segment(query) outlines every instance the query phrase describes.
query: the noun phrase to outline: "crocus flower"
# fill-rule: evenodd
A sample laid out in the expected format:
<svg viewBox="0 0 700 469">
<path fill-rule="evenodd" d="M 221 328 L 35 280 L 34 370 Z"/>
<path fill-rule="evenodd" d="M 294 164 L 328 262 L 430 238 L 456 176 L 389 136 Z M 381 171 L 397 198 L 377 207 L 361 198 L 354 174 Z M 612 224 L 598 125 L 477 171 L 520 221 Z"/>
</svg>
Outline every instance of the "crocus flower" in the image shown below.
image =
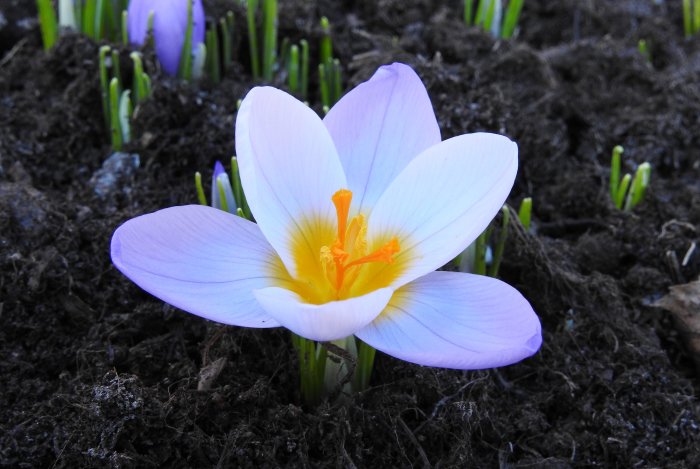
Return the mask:
<svg viewBox="0 0 700 469">
<path fill-rule="evenodd" d="M 216 161 L 212 178 L 211 198 L 212 202 L 212 207 L 227 211 L 235 214 L 237 211 L 237 207 L 230 180 L 221 162 Z M 223 190 L 223 199 L 221 196 Z"/>
<path fill-rule="evenodd" d="M 130 0 L 127 12 L 127 28 L 130 41 L 140 45 L 145 42 L 147 35 L 149 14 L 153 11 L 153 33 L 157 57 L 168 74 L 174 75 L 178 73 L 181 52 L 183 47 L 188 21 L 188 2 L 192 0 Z M 204 42 L 205 32 L 205 16 L 201 0 L 193 0 L 192 10 L 193 25 L 192 40 L 193 54 L 197 49 L 198 45 Z"/>
<path fill-rule="evenodd" d="M 401 359 L 425 365 L 463 369 L 487 368 L 514 363 L 536 352 L 541 344 L 541 324 L 527 301 L 516 290 L 498 279 L 457 272 L 434 271 L 453 259 L 483 231 L 501 207 L 511 189 L 517 170 L 517 145 L 503 136 L 485 133 L 462 135 L 443 141 L 425 87 L 410 67 L 398 63 L 380 68 L 373 77 L 344 96 L 322 121 L 312 110 L 288 94 L 270 87 L 252 88 L 241 104 L 236 123 L 236 149 L 243 188 L 257 224 L 216 209 L 192 205 L 169 208 L 129 220 L 112 235 L 111 256 L 118 269 L 148 292 L 181 309 L 218 322 L 249 327 L 285 327 L 308 339 L 323 341 L 339 339 L 353 334 L 373 347 Z"/>
</svg>

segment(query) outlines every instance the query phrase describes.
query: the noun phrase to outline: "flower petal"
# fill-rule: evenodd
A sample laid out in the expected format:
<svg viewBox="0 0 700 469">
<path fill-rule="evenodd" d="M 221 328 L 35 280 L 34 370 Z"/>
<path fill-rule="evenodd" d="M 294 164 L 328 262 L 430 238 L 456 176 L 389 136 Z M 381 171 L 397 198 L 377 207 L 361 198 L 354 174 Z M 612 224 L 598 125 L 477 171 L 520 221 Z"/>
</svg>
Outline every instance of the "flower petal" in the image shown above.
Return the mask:
<svg viewBox="0 0 700 469">
<path fill-rule="evenodd" d="M 397 265 L 401 266 L 401 274 L 390 284 L 395 288 L 441 267 L 465 249 L 486 228 L 503 204 L 512 187 L 517 170 L 517 145 L 505 137 L 485 132 L 454 137 L 428 149 L 412 161 L 387 189 L 378 201 L 368 222 L 367 240 L 386 239 L 397 235 L 402 250 L 394 256 Z M 376 275 L 395 266 L 386 265 L 376 271 Z"/>
<path fill-rule="evenodd" d="M 179 68 L 180 57 L 184 42 L 187 25 L 187 0 L 131 0 L 129 4 L 127 18 L 129 39 L 132 43 L 141 44 L 146 40 L 148 25 L 148 17 L 151 11 L 154 13 L 153 26 L 154 39 L 157 56 L 163 67 L 170 75 L 176 75 Z M 192 51 L 196 50 L 198 44 L 204 42 L 205 28 L 205 16 L 201 0 L 195 0 L 193 4 L 193 20 Z"/>
<path fill-rule="evenodd" d="M 264 309 L 282 325 L 297 334 L 308 339 L 320 341 L 327 341 L 340 339 L 351 335 L 368 324 L 379 315 L 391 298 L 393 290 L 386 288 L 380 289 L 359 297 L 317 305 L 306 303 L 295 293 L 284 288 L 272 287 L 254 291 L 255 297 Z"/>
<path fill-rule="evenodd" d="M 488 277 L 454 272 L 433 272 L 410 283 L 396 291 L 389 304 L 379 317 L 355 335 L 363 341 L 383 352 L 406 361 L 428 366 L 462 369 L 481 369 L 508 365 L 519 361 L 536 353 L 541 344 L 541 328 L 539 320 L 526 299 L 516 290 L 502 281 Z"/>
<path fill-rule="evenodd" d="M 236 122 L 236 147 L 242 184 L 250 208 L 261 230 L 277 252 L 291 275 L 296 276 L 297 268 L 292 250 L 295 235 L 309 240 L 318 235 L 316 227 L 321 223 L 332 222 L 335 226 L 336 214 L 331 198 L 336 191 L 346 187 L 346 180 L 332 140 L 321 120 L 310 108 L 286 93 L 271 87 L 256 87 L 251 90 L 241 104 Z M 320 253 L 316 251 L 308 254 L 316 259 Z"/>
<path fill-rule="evenodd" d="M 346 94 L 327 114 L 323 120 L 335 143 L 348 181 L 349 189 L 354 192 L 353 207 L 367 215 L 385 189 L 410 161 L 423 151 L 441 141 L 440 131 L 426 90 L 420 79 L 408 65 L 398 63 L 380 68 L 370 80 L 361 84 Z"/>
<path fill-rule="evenodd" d="M 248 327 L 277 327 L 278 323 L 263 311 L 253 296 L 252 291 L 273 285 L 275 273 L 273 260 L 276 255 L 256 225 L 241 218 L 210 207 L 191 205 L 165 209 L 129 220 L 116 230 L 111 240 L 111 254 L 114 265 L 125 275 L 146 291 L 172 305 L 191 313 L 217 322 Z"/>
</svg>

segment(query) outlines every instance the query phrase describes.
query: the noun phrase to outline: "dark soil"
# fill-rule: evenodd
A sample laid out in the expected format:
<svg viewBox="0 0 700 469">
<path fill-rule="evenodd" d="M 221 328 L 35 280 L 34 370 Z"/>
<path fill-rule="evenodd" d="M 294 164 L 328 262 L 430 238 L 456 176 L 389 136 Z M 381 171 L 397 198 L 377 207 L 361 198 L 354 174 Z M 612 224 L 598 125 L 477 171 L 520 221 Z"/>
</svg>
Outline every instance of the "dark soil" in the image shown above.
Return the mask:
<svg viewBox="0 0 700 469">
<path fill-rule="evenodd" d="M 238 59 L 219 86 L 204 82 L 192 87 L 160 74 L 151 59 L 146 63 L 155 85 L 154 97 L 137 109 L 131 153 L 140 155 L 140 167 L 99 198 L 90 180 L 111 153 L 102 119 L 95 43 L 76 35 L 65 36 L 49 54 L 42 51 L 38 29 L 25 2 L 2 0 L 0 10 L 14 30 L 0 27 L 0 436 L 0 466 L 5 467 L 527 467 L 700 467 L 699 381 L 697 371 L 666 311 L 649 306 L 673 285 L 698 278 L 700 257 L 697 252 L 678 268 L 692 243 L 700 242 L 700 39 L 684 40 L 679 1 L 526 1 L 518 37 L 503 42 L 461 24 L 460 1 L 281 1 L 280 37 L 308 38 L 316 50 L 319 17 L 326 14 L 333 22 L 336 51 L 345 67 L 347 89 L 368 78 L 379 65 L 398 60 L 412 64 L 427 86 L 445 138 L 482 129 L 506 134 L 520 144 L 520 172 L 509 202 L 516 206 L 524 196 L 533 196 L 536 233 L 512 232 L 501 274 L 531 301 L 543 324 L 544 344 L 536 356 L 505 369 L 471 372 L 423 368 L 379 354 L 370 389 L 345 401 L 307 409 L 300 404 L 296 358 L 286 331 L 224 327 L 178 311 L 140 290 L 110 264 L 109 241 L 113 230 L 128 218 L 168 206 L 195 202 L 193 172 L 208 172 L 217 158 L 224 161 L 233 154 L 236 102 L 252 87 L 241 7 L 234 1 L 204 2 L 213 16 L 236 5 Z M 644 202 L 630 214 L 615 210 L 606 192 L 611 148 L 623 144 L 626 171 L 647 160 L 653 165 L 652 186 Z M 200 369 L 221 357 L 227 362 L 209 391 L 197 391 Z M 636 49 L 639 38 L 651 44 L 651 64 Z"/>
</svg>

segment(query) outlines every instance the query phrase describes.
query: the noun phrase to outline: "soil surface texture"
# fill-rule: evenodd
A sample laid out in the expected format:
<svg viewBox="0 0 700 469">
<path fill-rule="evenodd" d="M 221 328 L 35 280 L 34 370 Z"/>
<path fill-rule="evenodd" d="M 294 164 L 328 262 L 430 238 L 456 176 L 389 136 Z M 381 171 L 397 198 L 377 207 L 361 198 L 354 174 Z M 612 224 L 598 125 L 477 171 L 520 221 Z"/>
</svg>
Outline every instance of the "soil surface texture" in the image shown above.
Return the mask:
<svg viewBox="0 0 700 469">
<path fill-rule="evenodd" d="M 99 44 L 76 34 L 65 34 L 51 51 L 44 53 L 32 1 L 0 1 L 0 274 L 0 468 L 145 467 L 539 467 L 700 468 L 699 375 L 683 333 L 668 310 L 652 306 L 674 285 L 692 282 L 700 271 L 700 158 L 700 38 L 684 39 L 680 2 L 641 0 L 526 0 L 516 37 L 503 41 L 462 23 L 461 1 L 424 0 L 334 1 L 280 0 L 279 38 L 309 39 L 315 71 L 322 15 L 330 18 L 335 52 L 343 66 L 345 90 L 369 78 L 380 65 L 398 61 L 411 64 L 427 86 L 444 138 L 485 130 L 505 134 L 520 145 L 519 173 L 508 203 L 516 207 L 525 196 L 534 199 L 533 230 L 512 227 L 500 276 L 525 294 L 543 323 L 543 346 L 536 356 L 505 368 L 465 372 L 421 367 L 379 353 L 369 390 L 309 409 L 300 402 L 296 355 L 285 329 L 256 330 L 222 326 L 175 309 L 139 289 L 112 266 L 108 247 L 113 230 L 127 219 L 173 205 L 196 203 L 192 174 L 201 170 L 206 181 L 216 159 L 226 162 L 233 154 L 236 104 L 256 82 L 251 76 L 244 12 L 238 1 L 203 1 L 212 21 L 231 8 L 236 13 L 235 60 L 218 85 L 205 80 L 193 86 L 164 75 L 148 53 L 144 64 L 153 81 L 154 95 L 135 110 L 132 139 L 124 155 L 113 157 L 102 116 L 97 60 Z M 615 209 L 608 194 L 611 149 L 623 145 L 623 171 L 631 172 L 645 160 L 654 167 L 646 200 L 629 213 Z M 198 391 L 201 369 L 221 359 L 223 369 L 207 391 Z M 310 106 L 321 112 L 316 74 L 312 72 Z M 649 44 L 650 61 L 637 50 L 640 38 Z M 122 48 L 123 74 L 130 77 L 127 48 Z M 284 76 L 278 74 L 273 85 L 284 88 Z"/>
</svg>

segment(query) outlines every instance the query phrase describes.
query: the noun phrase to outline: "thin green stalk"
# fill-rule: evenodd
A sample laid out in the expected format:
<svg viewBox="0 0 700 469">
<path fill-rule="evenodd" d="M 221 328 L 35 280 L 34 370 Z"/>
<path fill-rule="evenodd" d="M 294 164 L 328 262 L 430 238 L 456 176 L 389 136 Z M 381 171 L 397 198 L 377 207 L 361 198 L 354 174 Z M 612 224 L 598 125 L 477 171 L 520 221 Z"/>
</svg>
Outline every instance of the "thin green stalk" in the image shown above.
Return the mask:
<svg viewBox="0 0 700 469">
<path fill-rule="evenodd" d="M 272 81 L 277 50 L 277 0 L 264 0 L 263 9 L 263 79 L 268 82 Z"/>
<path fill-rule="evenodd" d="M 489 4 L 486 13 L 484 21 L 484 29 L 489 32 L 492 30 L 492 27 L 495 16 L 496 8 L 496 2 L 499 0 L 489 0 Z"/>
<path fill-rule="evenodd" d="M 226 212 L 229 212 L 228 201 L 227 203 L 225 189 L 222 181 L 218 178 L 217 177 L 216 183 L 219 196 L 219 200 L 221 205 L 221 209 Z"/>
<path fill-rule="evenodd" d="M 628 211 L 632 209 L 640 203 L 650 182 L 651 166 L 647 161 L 638 167 L 625 202 L 624 210 Z"/>
<path fill-rule="evenodd" d="M 625 174 L 621 181 L 619 185 L 618 191 L 614 200 L 615 206 L 619 209 L 623 209 L 623 202 L 631 181 L 631 174 Z"/>
<path fill-rule="evenodd" d="M 505 18 L 503 23 L 503 27 L 501 33 L 501 37 L 506 39 L 512 37 L 518 22 L 519 17 L 525 0 L 510 0 L 507 9 Z"/>
<path fill-rule="evenodd" d="M 143 78 L 144 75 L 142 62 L 140 54 L 135 51 L 130 54 L 133 64 L 134 73 L 133 74 L 134 103 L 138 105 L 141 102 L 148 96 L 148 93 L 145 82 Z"/>
<path fill-rule="evenodd" d="M 467 26 L 471 26 L 472 25 L 473 11 L 473 0 L 464 0 L 464 21 Z"/>
<path fill-rule="evenodd" d="M 488 275 L 494 278 L 497 278 L 505 247 L 505 243 L 508 235 L 508 230 L 510 222 L 510 211 L 508 207 L 504 205 L 501 209 L 502 219 L 501 229 L 499 233 L 498 239 L 495 245 L 492 262 L 488 270 Z"/>
<path fill-rule="evenodd" d="M 84 4 L 84 8 L 82 14 L 82 32 L 89 37 L 93 39 L 97 39 L 95 35 L 96 11 L 96 0 L 85 0 Z"/>
<path fill-rule="evenodd" d="M 478 26 L 482 26 L 483 27 L 485 19 L 486 13 L 486 7 L 491 0 L 479 0 L 477 6 L 474 24 Z"/>
<path fill-rule="evenodd" d="M 693 3 L 693 17 L 692 34 L 697 34 L 700 29 L 700 0 L 694 0 Z"/>
<path fill-rule="evenodd" d="M 357 338 L 358 350 L 358 355 L 352 387 L 354 392 L 360 392 L 365 390 L 368 388 L 373 368 L 374 361 L 376 353 L 376 349 Z"/>
<path fill-rule="evenodd" d="M 682 3 L 683 14 L 684 32 L 686 38 L 692 37 L 693 32 L 693 16 L 691 12 L 691 0 L 683 0 Z"/>
<path fill-rule="evenodd" d="M 207 64 L 206 69 L 211 80 L 215 83 L 219 83 L 221 79 L 219 55 L 219 47 L 218 45 L 219 41 L 216 27 L 212 28 L 206 32 Z"/>
<path fill-rule="evenodd" d="M 229 24 L 225 18 L 221 18 L 219 21 L 219 25 L 221 30 L 222 52 L 223 64 L 224 70 L 228 68 L 232 61 L 231 56 L 231 42 L 232 40 L 229 28 Z"/>
<path fill-rule="evenodd" d="M 235 156 L 231 158 L 231 181 L 232 189 L 237 206 L 242 210 L 245 218 L 252 221 L 253 220 L 251 212 L 244 194 L 241 182 L 240 173 L 236 157 Z"/>
<path fill-rule="evenodd" d="M 533 199 L 529 197 L 525 197 L 522 201 L 520 205 L 518 213 L 518 217 L 525 230 L 529 230 L 531 225 L 532 200 Z"/>
<path fill-rule="evenodd" d="M 295 93 L 299 93 L 299 75 L 300 71 L 299 60 L 299 49 L 297 45 L 292 45 L 290 49 L 288 65 L 288 85 L 291 92 Z"/>
<path fill-rule="evenodd" d="M 58 34 L 58 29 L 56 15 L 52 5 L 51 0 L 37 0 L 37 7 L 44 49 L 48 51 L 54 45 L 57 40 Z"/>
<path fill-rule="evenodd" d="M 330 64 L 332 60 L 332 41 L 330 33 L 330 24 L 328 19 L 325 16 L 321 18 L 320 23 L 322 34 L 320 45 L 320 63 L 326 65 Z"/>
<path fill-rule="evenodd" d="M 127 89 L 122 92 L 119 104 L 119 118 L 122 135 L 122 142 L 127 144 L 130 140 L 130 121 L 133 111 L 132 100 L 131 102 L 130 95 L 131 91 Z"/>
<path fill-rule="evenodd" d="M 226 17 L 226 29 L 228 36 L 224 49 L 225 56 L 224 61 L 226 67 L 230 66 L 233 61 L 233 45 L 234 31 L 235 25 L 234 14 L 232 11 L 228 11 Z"/>
<path fill-rule="evenodd" d="M 94 38 L 97 40 L 103 38 L 103 32 L 106 19 L 105 17 L 106 9 L 104 4 L 105 0 L 96 0 L 95 6 L 94 27 Z"/>
<path fill-rule="evenodd" d="M 325 368 L 327 353 L 325 348 L 317 345 L 314 341 L 306 339 L 302 337 L 292 333 L 292 342 L 298 353 L 299 362 L 300 380 L 302 398 L 306 404 L 312 406 L 320 403 L 323 395 Z"/>
<path fill-rule="evenodd" d="M 491 232 L 491 228 L 489 227 L 476 239 L 475 244 L 476 242 L 474 265 L 474 269 L 473 273 L 479 275 L 486 275 L 486 258 L 487 244 L 490 237 Z"/>
<path fill-rule="evenodd" d="M 342 70 L 339 59 L 334 59 L 332 68 L 333 72 L 333 82 L 331 106 L 340 100 L 342 93 Z"/>
<path fill-rule="evenodd" d="M 260 62 L 258 44 L 256 22 L 255 18 L 258 5 L 258 0 L 247 0 L 247 14 L 248 34 L 251 66 L 254 77 L 258 79 L 261 78 Z"/>
<path fill-rule="evenodd" d="M 120 85 L 119 81 L 115 76 L 110 83 L 110 124 L 112 147 L 114 151 L 121 151 L 123 144 L 122 130 L 120 123 L 119 107 L 120 95 Z"/>
<path fill-rule="evenodd" d="M 118 82 L 121 83 L 120 57 L 118 50 L 112 50 L 111 57 L 112 73 L 112 77 L 117 78 Z"/>
<path fill-rule="evenodd" d="M 187 27 L 185 32 L 185 36 L 181 52 L 180 61 L 179 76 L 183 79 L 188 82 L 192 80 L 192 45 L 193 21 L 192 0 L 188 0 L 187 15 Z"/>
<path fill-rule="evenodd" d="M 127 46 L 129 41 L 127 24 L 128 16 L 127 10 L 123 10 L 121 14 L 121 39 L 123 46 Z"/>
<path fill-rule="evenodd" d="M 203 189 L 202 180 L 202 175 L 198 170 L 195 174 L 195 185 L 197 196 L 198 202 L 202 205 L 206 206 L 208 205 L 205 194 Z"/>
<path fill-rule="evenodd" d="M 112 49 L 106 45 L 99 48 L 99 63 L 100 83 L 102 99 L 103 115 L 105 122 L 106 129 L 110 129 L 110 88 L 109 77 L 107 67 L 107 54 L 109 54 Z"/>
<path fill-rule="evenodd" d="M 307 40 L 303 39 L 300 41 L 301 51 L 301 64 L 300 83 L 301 93 L 302 99 L 306 100 L 308 96 L 309 67 L 309 45 Z"/>
<path fill-rule="evenodd" d="M 624 147 L 618 145 L 613 148 L 611 161 L 610 188 L 610 194 L 613 201 L 617 205 L 616 201 L 620 182 L 621 156 L 624 151 Z"/>
<path fill-rule="evenodd" d="M 329 78 L 327 72 L 326 66 L 323 64 L 319 64 L 319 82 L 322 106 L 325 107 L 330 108 L 330 101 Z"/>
</svg>

